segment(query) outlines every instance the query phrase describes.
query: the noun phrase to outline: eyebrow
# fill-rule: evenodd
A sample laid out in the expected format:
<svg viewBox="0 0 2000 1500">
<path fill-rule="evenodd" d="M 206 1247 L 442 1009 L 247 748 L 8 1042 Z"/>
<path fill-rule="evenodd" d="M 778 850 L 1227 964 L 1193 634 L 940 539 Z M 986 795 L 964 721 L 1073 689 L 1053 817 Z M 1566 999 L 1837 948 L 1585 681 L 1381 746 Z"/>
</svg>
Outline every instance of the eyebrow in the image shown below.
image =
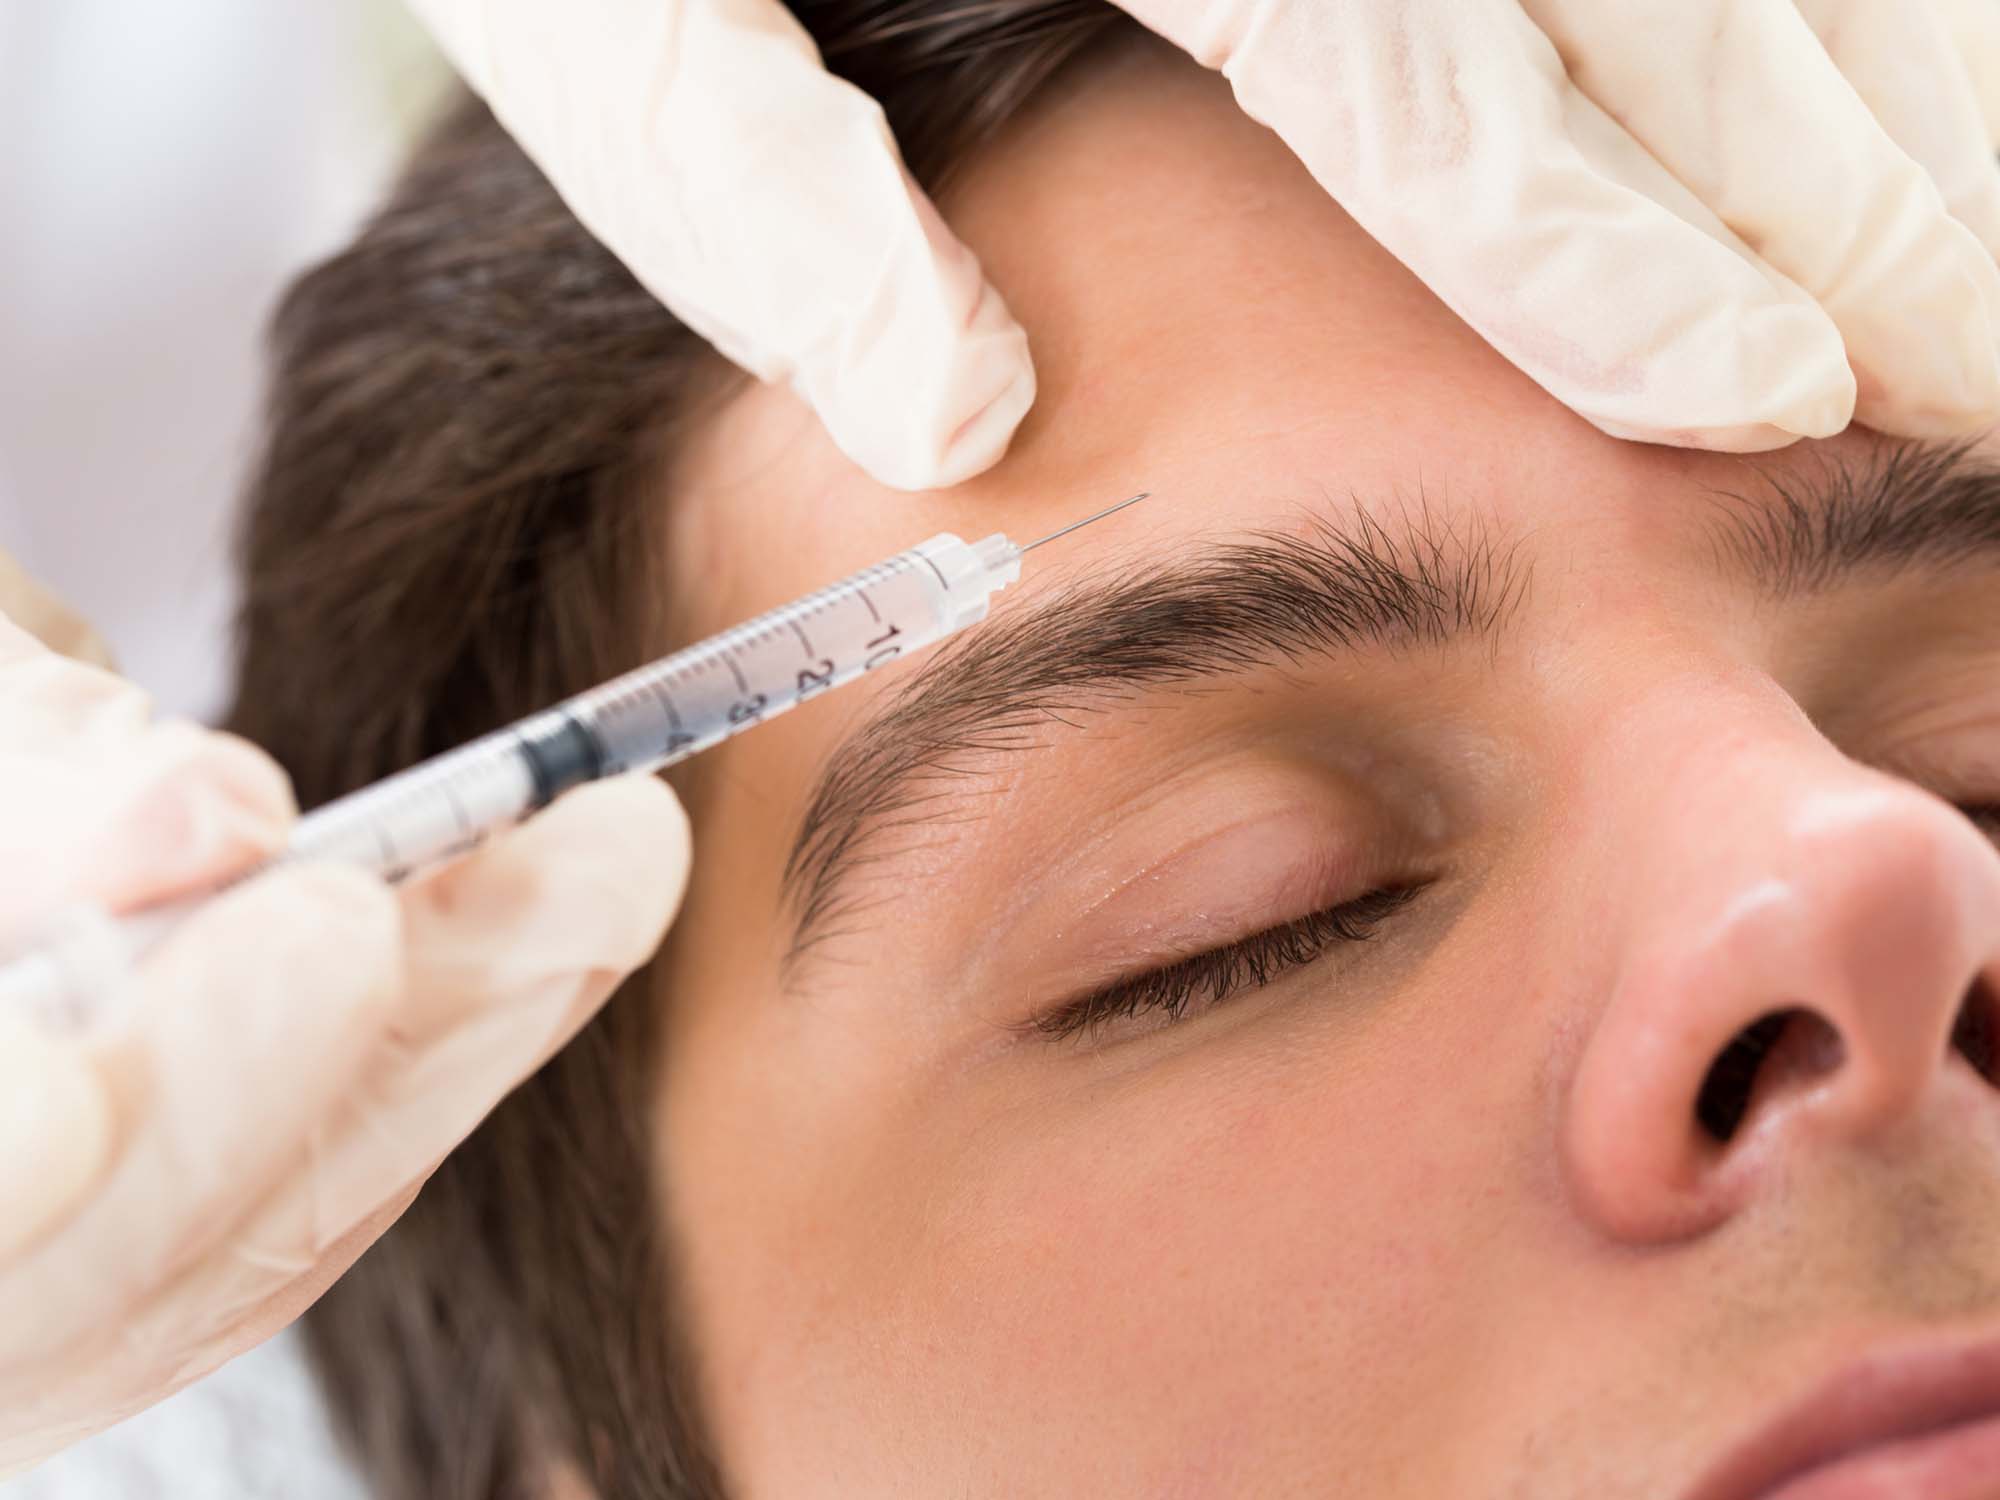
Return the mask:
<svg viewBox="0 0 2000 1500">
<path fill-rule="evenodd" d="M 935 823 L 935 802 L 964 786 L 969 758 L 1029 746 L 1050 723 L 1072 723 L 1071 714 L 1110 707 L 1138 692 L 1374 647 L 1444 646 L 1497 635 L 1525 593 L 1530 575 L 1514 548 L 1499 546 L 1483 526 L 1465 516 L 1441 516 L 1422 503 L 1391 521 L 1374 516 L 1357 502 L 1340 523 L 1316 514 L 1299 534 L 1259 532 L 1162 565 L 1131 564 L 1078 578 L 1025 608 L 989 622 L 949 643 L 828 757 L 782 873 L 782 898 L 794 917 L 785 968 L 851 927 L 864 908 L 844 890 L 861 867 L 907 851 L 884 836 Z"/>
<path fill-rule="evenodd" d="M 1886 576 L 1911 570 L 1942 573 L 1967 563 L 2000 564 L 2000 462 L 1978 451 L 1976 438 L 1954 443 L 1903 441 L 1883 444 L 1865 457 L 1814 452 L 1809 461 L 1770 469 L 1746 459 L 1756 476 L 1751 490 L 1710 489 L 1707 493 L 1718 505 L 1710 530 L 1719 566 L 1733 571 L 1770 599 L 1782 600 L 1822 592 L 1866 575 Z"/>
<path fill-rule="evenodd" d="M 1045 728 L 1151 688 L 1243 675 L 1256 668 L 1383 647 L 1444 646 L 1497 636 L 1526 593 L 1532 572 L 1516 545 L 1502 545 L 1477 519 L 1438 514 L 1419 498 L 1418 510 L 1380 519 L 1358 502 L 1341 521 L 1316 515 L 1301 535 L 1254 533 L 1164 565 L 1133 565 L 1081 577 L 1034 604 L 948 643 L 828 758 L 790 848 L 780 890 L 793 922 L 784 969 L 853 926 L 865 908 L 847 892 L 861 868 L 907 851 L 886 836 L 934 825 L 937 801 L 963 788 L 971 758 L 1032 745 Z M 1914 569 L 1943 572 L 1969 561 L 2000 562 L 2000 464 L 1976 451 L 1976 439 L 1958 443 L 1904 441 L 1883 444 L 1867 455 L 1790 454 L 1780 468 L 1745 459 L 1754 481 L 1744 490 L 1711 488 L 1710 536 L 1718 564 L 1774 600 L 1823 591 L 1857 578 Z"/>
</svg>

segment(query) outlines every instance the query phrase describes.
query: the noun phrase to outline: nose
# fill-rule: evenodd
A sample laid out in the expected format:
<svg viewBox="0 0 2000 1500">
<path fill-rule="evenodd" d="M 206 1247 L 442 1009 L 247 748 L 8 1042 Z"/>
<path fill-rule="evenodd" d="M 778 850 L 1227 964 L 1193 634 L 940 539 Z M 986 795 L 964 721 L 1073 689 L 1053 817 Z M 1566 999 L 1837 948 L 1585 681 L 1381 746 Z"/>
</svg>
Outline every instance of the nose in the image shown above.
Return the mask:
<svg viewBox="0 0 2000 1500">
<path fill-rule="evenodd" d="M 1627 843 L 1622 943 L 1607 1003 L 1586 1035 L 1561 1105 L 1559 1150 L 1579 1211 L 1609 1236 L 1638 1243 L 1685 1238 L 1714 1228 L 1807 1155 L 1878 1146 L 1920 1123 L 2000 1113 L 1994 1053 L 2000 1033 L 2000 850 L 1955 808 L 1904 782 L 1855 766 L 1822 745 L 1809 755 L 1734 755 L 1729 770 L 1694 768 L 1652 812 L 1644 832 Z"/>
</svg>

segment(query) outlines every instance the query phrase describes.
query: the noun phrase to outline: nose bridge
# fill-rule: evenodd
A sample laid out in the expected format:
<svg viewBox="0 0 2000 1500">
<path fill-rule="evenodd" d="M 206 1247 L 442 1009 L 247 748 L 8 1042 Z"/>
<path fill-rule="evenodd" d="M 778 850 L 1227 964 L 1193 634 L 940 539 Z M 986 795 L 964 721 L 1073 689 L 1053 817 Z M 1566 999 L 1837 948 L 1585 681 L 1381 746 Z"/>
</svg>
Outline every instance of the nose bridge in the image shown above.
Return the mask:
<svg viewBox="0 0 2000 1500">
<path fill-rule="evenodd" d="M 1616 1237 L 1650 1239 L 1696 1232 L 1727 1214 L 1752 1189 L 1754 1163 L 1777 1152 L 1836 1149 L 1913 1117 L 1931 1090 L 1976 1085 L 1992 1104 L 1992 1090 L 1951 1048 L 1970 1011 L 1989 1028 L 2000 987 L 2000 852 L 1963 816 L 1923 791 L 1847 760 L 1802 722 L 1783 714 L 1743 715 L 1726 735 L 1676 733 L 1672 710 L 1621 751 L 1626 778 L 1652 777 L 1658 796 L 1633 798 L 1604 857 L 1616 859 L 1616 954 L 1609 994 L 1579 1056 L 1563 1103 L 1561 1153 L 1581 1210 Z M 1708 1112 L 1718 1080 L 1741 1091 L 1742 1128 L 1721 1139 Z"/>
</svg>

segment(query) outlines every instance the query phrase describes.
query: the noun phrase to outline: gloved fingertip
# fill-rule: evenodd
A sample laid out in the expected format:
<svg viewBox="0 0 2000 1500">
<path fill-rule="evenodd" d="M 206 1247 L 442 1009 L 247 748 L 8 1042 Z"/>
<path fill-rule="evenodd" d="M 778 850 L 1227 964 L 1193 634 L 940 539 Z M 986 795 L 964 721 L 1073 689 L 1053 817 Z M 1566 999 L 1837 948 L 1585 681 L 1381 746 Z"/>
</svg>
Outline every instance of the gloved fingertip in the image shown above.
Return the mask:
<svg viewBox="0 0 2000 1500">
<path fill-rule="evenodd" d="M 1719 388 L 1738 390 L 1745 427 L 1768 427 L 1787 437 L 1768 446 L 1782 446 L 1791 438 L 1827 438 L 1844 430 L 1854 418 L 1858 386 L 1839 330 L 1823 310 L 1809 303 L 1775 298 L 1743 320 L 1730 379 Z M 1725 451 L 1764 451 L 1744 443 Z"/>
<path fill-rule="evenodd" d="M 1779 449 L 1799 439 L 1828 437 L 1843 430 L 1853 418 L 1857 386 L 1840 332 L 1826 313 L 1801 295 L 1784 293 L 1760 282 L 1752 288 L 1739 284 L 1732 298 L 1712 300 L 1690 316 L 1639 318 L 1589 364 L 1537 374 L 1551 394 L 1612 437 L 1715 452 L 1750 453 Z"/>
<path fill-rule="evenodd" d="M 1769 424 L 1775 440 L 1761 445 L 1741 444 L 1727 451 L 1760 451 L 1785 446 L 1798 439 L 1822 439 L 1841 433 L 1853 421 L 1857 410 L 1857 390 L 1850 373 L 1831 389 L 1812 394 L 1800 394 L 1781 401 Z"/>
<path fill-rule="evenodd" d="M 1851 374 L 1842 363 L 1834 377 L 1814 390 L 1805 370 L 1794 370 L 1788 378 L 1759 385 L 1741 383 L 1732 400 L 1703 399 L 1697 411 L 1683 408 L 1680 422 L 1634 421 L 1630 415 L 1608 416 L 1578 404 L 1581 411 L 1600 431 L 1618 439 L 1723 453 L 1759 453 L 1785 448 L 1802 439 L 1830 437 L 1845 429 L 1855 415 L 1855 388 Z"/>
<path fill-rule="evenodd" d="M 1928 405 L 1885 396 L 1875 399 L 1865 399 L 1858 405 L 1856 422 L 1886 436 L 1934 442 L 1951 442 L 1979 435 L 2000 423 L 2000 406 L 1970 407 L 1958 405 Z"/>
<path fill-rule="evenodd" d="M 22 1252 L 61 1225 L 102 1178 L 113 1155 L 115 1118 L 102 1078 L 75 1045 L 46 1036 L 33 1022 L 11 1017 L 0 1023 L 0 1204 L 0 1263 Z"/>
<path fill-rule="evenodd" d="M 1862 390 L 1856 406 L 1856 421 L 1885 434 L 1927 440 L 1953 440 L 1980 432 L 2000 421 L 2000 350 L 1984 318 L 1971 318 L 1955 337 L 1928 341 L 1918 366 L 1893 372 L 1858 366 Z"/>
<path fill-rule="evenodd" d="M 549 817 L 581 823 L 587 820 L 602 825 L 607 833 L 629 834 L 649 860 L 673 854 L 684 864 L 691 839 L 690 824 L 683 804 L 671 786 L 657 774 L 637 772 L 606 778 L 574 789 L 560 796 L 549 810 Z"/>
<path fill-rule="evenodd" d="M 645 945 L 653 947 L 678 908 L 685 889 L 691 857 L 691 828 L 685 809 L 671 788 L 657 776 L 639 773 L 612 778 L 570 791 L 517 837 L 532 858 L 542 852 L 586 850 L 616 879 L 635 885 L 660 911 L 659 926 Z"/>
<path fill-rule="evenodd" d="M 459 988 L 501 992 L 540 982 L 540 977 L 584 971 L 630 972 L 655 951 L 684 893 L 690 859 L 687 819 L 671 790 L 651 776 L 633 773 L 568 792 L 540 815 L 463 860 L 416 878 L 401 889 L 414 964 L 450 969 Z"/>
<path fill-rule="evenodd" d="M 907 476 L 911 482 L 893 487 L 909 490 L 948 488 L 983 473 L 998 463 L 1008 450 L 1015 432 L 1033 404 L 1037 387 L 1032 365 L 1027 359 L 1024 354 L 1004 385 L 946 436 L 927 468 Z"/>
<path fill-rule="evenodd" d="M 954 241 L 929 202 L 917 194 L 912 201 L 918 220 L 928 225 L 922 268 L 906 275 L 904 296 L 894 318 L 868 336 L 837 342 L 800 361 L 792 385 L 818 415 L 838 448 L 881 484 L 908 492 L 950 487 L 997 464 L 1035 399 L 1037 385 L 1027 336 L 969 251 Z"/>
<path fill-rule="evenodd" d="M 235 735 L 192 726 L 164 725 L 162 729 L 187 728 L 191 733 L 189 751 L 204 780 L 226 794 L 230 802 L 261 821 L 288 822 L 296 816 L 296 803 L 289 778 L 282 769 L 264 750 Z"/>
<path fill-rule="evenodd" d="M 1752 423 L 1705 427 L 1663 428 L 1592 419 L 1594 425 L 1608 436 L 1625 441 L 1651 443 L 1700 451 L 1740 454 L 1769 452 L 1790 446 L 1800 441 L 1801 435 L 1772 424 Z"/>
<path fill-rule="evenodd" d="M 2000 268 L 1989 249 L 1965 226 L 1941 214 L 1916 224 L 1870 267 L 1872 275 L 1855 277 L 1843 296 L 1826 304 L 1840 327 L 1860 390 L 1855 419 L 1880 431 L 1917 438 L 1950 438 L 1981 430 L 2000 417 Z"/>
<path fill-rule="evenodd" d="M 1016 349 L 1007 348 L 1004 337 L 954 357 L 955 367 L 932 386 L 946 393 L 928 401 L 909 399 L 908 393 L 872 390 L 866 380 L 839 387 L 837 394 L 814 404 L 836 445 L 881 485 L 908 493 L 947 488 L 986 471 L 1003 457 L 1036 395 L 1036 382 L 1022 333 Z M 815 392 L 801 390 L 810 402 Z"/>
<path fill-rule="evenodd" d="M 118 815 L 105 823 L 105 848 L 92 863 L 91 888 L 114 905 L 155 900 L 220 880 L 276 853 L 297 814 L 289 781 L 272 759 L 247 742 L 188 724 L 167 723 L 148 731 L 142 757 L 126 783 Z"/>
</svg>

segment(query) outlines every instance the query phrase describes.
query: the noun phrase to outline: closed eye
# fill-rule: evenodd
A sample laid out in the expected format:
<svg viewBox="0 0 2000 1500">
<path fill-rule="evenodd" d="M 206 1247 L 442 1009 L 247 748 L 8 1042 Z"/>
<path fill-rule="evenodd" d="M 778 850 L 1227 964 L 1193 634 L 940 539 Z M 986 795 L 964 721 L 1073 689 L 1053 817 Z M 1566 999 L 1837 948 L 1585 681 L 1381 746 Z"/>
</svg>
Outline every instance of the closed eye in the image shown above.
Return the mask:
<svg viewBox="0 0 2000 1500">
<path fill-rule="evenodd" d="M 1155 1016 L 1162 1025 L 1174 1024 L 1247 991 L 1261 988 L 1294 969 L 1312 963 L 1336 947 L 1364 941 L 1433 882 L 1424 880 L 1376 889 L 1357 898 L 1252 935 L 1231 944 L 1122 978 L 1037 1016 L 1026 1025 L 1039 1035 L 1054 1040 L 1090 1038 L 1116 1023 Z"/>
</svg>

